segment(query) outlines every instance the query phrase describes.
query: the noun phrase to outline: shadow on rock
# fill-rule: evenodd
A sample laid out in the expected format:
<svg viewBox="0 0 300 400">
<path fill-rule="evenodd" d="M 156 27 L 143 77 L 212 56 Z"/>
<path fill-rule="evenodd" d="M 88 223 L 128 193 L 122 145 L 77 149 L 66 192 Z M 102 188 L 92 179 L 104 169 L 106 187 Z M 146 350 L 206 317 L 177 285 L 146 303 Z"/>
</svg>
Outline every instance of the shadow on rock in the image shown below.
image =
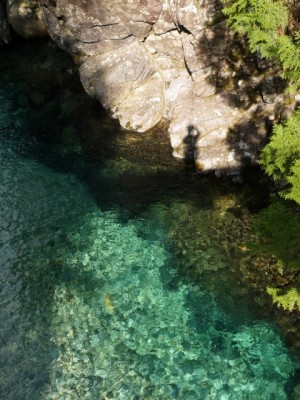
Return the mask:
<svg viewBox="0 0 300 400">
<path fill-rule="evenodd" d="M 196 161 L 198 157 L 197 145 L 197 141 L 200 135 L 198 131 L 194 126 L 190 125 L 189 127 L 188 125 L 188 134 L 183 140 L 185 146 L 184 153 L 184 159 L 185 165 L 186 175 L 189 175 L 191 173 L 195 173 L 196 171 Z"/>
<path fill-rule="evenodd" d="M 284 93 L 287 85 L 286 81 L 280 77 L 281 70 L 279 65 L 272 61 L 260 57 L 259 53 L 251 54 L 246 40 L 231 33 L 227 26 L 223 15 L 221 2 L 215 0 L 215 16 L 206 27 L 200 37 L 195 42 L 197 56 L 205 71 L 208 71 L 206 83 L 213 86 L 215 92 L 214 96 L 219 97 L 221 102 L 228 105 L 234 118 L 228 119 L 228 124 L 223 127 L 228 131 L 224 142 L 227 146 L 228 158 L 228 166 L 230 163 L 240 166 L 257 164 L 261 150 L 265 143 L 274 123 L 286 119 L 296 105 L 294 99 Z"/>
</svg>

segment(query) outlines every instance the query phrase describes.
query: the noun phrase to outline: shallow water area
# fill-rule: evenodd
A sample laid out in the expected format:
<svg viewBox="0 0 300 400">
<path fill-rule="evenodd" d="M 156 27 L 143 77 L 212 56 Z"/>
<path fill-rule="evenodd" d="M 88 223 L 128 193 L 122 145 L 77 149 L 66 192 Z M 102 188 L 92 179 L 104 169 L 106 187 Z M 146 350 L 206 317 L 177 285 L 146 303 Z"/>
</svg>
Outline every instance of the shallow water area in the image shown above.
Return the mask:
<svg viewBox="0 0 300 400">
<path fill-rule="evenodd" d="M 79 89 L 69 59 L 44 41 L 18 44 L 0 53 L 0 300 L 1 304 L 0 317 L 0 398 L 5 400 L 188 399 L 252 400 L 292 399 L 294 364 L 285 345 L 271 320 L 266 320 L 251 298 L 251 291 L 239 283 L 240 244 L 251 236 L 248 222 L 251 216 L 242 203 L 245 190 L 207 177 L 185 176 L 184 166 L 172 159 L 168 147 L 159 153 L 150 139 L 133 134 L 125 134 Z M 164 140 L 154 134 L 153 141 Z"/>
</svg>

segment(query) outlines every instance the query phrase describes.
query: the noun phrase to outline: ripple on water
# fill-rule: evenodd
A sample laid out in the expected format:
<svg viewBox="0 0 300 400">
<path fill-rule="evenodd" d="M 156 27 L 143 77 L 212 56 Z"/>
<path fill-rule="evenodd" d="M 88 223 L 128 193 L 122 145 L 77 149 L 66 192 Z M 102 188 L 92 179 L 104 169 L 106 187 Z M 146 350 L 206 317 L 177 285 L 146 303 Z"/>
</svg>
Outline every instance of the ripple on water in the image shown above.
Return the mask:
<svg viewBox="0 0 300 400">
<path fill-rule="evenodd" d="M 101 211 L 84 187 L 73 175 L 55 173 L 46 167 L 29 159 L 19 158 L 14 165 L 8 164 L 10 180 L 2 180 L 9 196 L 2 201 L 1 214 L 9 223 L 5 245 L 4 264 L 16 274 L 16 280 L 23 280 L 20 293 L 14 293 L 14 297 L 19 303 L 15 323 L 20 323 L 14 340 L 28 375 L 27 397 L 31 397 L 29 391 L 43 386 L 45 399 L 73 399 L 76 392 L 81 399 L 107 398 L 122 399 L 145 398 L 186 399 L 205 398 L 209 399 L 222 398 L 285 399 L 284 386 L 292 372 L 291 362 L 277 332 L 268 324 L 262 321 L 255 321 L 242 325 L 237 325 L 215 300 L 214 293 L 206 289 L 207 282 L 197 285 L 180 280 L 176 270 L 176 261 L 166 240 L 168 232 L 163 223 L 170 227 L 173 214 L 182 211 L 183 204 L 178 201 L 165 207 L 160 204 L 153 205 L 148 220 L 146 212 L 141 219 L 118 223 L 118 213 L 112 211 Z M 43 353 L 47 376 L 40 376 L 41 382 L 36 384 L 36 376 L 41 375 L 37 350 Z M 7 374 L 17 373 L 22 381 L 24 377 L 17 364 L 5 367 Z M 199 252 L 194 262 L 199 268 L 207 266 L 206 256 Z M 210 254 L 210 263 L 227 262 L 216 250 Z M 175 287 L 167 288 L 161 271 L 176 281 Z M 12 356 L 12 347 L 4 350 L 5 364 Z M 8 339 L 12 327 L 6 323 L 8 345 L 13 341 Z M 203 211 L 203 223 L 208 218 Z M 145 238 L 141 233 L 146 226 Z M 151 228 L 155 234 L 151 239 Z"/>
<path fill-rule="evenodd" d="M 231 239 L 232 217 L 220 207 L 221 192 L 217 192 L 213 202 L 208 203 L 205 197 L 174 190 L 174 178 L 170 178 L 172 196 L 149 201 L 147 191 L 143 206 L 135 216 L 130 198 L 118 184 L 118 161 L 91 168 L 75 156 L 63 158 L 58 146 L 49 151 L 47 162 L 37 155 L 39 147 L 27 139 L 24 112 L 14 108 L 7 100 L 0 122 L 2 145 L 0 149 L 0 189 L 1 281 L 0 298 L 1 348 L 0 397 L 7 400 L 142 399 L 231 399 L 275 400 L 288 399 L 285 387 L 293 373 L 292 362 L 279 335 L 272 325 L 255 317 L 255 312 L 251 312 L 251 298 L 240 301 L 243 295 L 236 284 L 229 245 L 223 238 Z M 92 193 L 90 175 L 97 171 L 97 203 Z M 225 195 L 224 201 L 234 208 L 234 196 Z M 139 182 L 148 177 L 138 165 Z M 131 163 L 130 171 L 131 181 L 135 178 L 135 166 Z M 7 96 L 9 85 L 0 92 L 0 97 Z M 197 280 L 193 279 L 193 272 L 197 271 Z M 169 185 L 164 175 L 163 185 Z"/>
</svg>

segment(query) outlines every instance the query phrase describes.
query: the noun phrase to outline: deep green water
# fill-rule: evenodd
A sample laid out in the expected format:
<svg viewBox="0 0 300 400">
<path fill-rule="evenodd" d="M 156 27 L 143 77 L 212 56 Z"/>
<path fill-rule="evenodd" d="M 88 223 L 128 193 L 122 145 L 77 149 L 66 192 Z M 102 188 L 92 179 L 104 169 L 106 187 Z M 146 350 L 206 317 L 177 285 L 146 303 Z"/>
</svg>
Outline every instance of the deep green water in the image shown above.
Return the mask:
<svg viewBox="0 0 300 400">
<path fill-rule="evenodd" d="M 243 199 L 251 197 L 250 188 L 239 188 L 208 178 L 185 177 L 184 168 L 169 157 L 141 147 L 136 136 L 126 136 L 76 87 L 68 88 L 69 62 L 61 53 L 45 44 L 20 43 L 10 50 L 0 50 L 0 312 L 0 398 L 4 400 L 29 400 L 170 399 L 271 400 L 292 399 L 295 369 L 290 355 L 272 321 L 264 319 L 250 292 L 239 280 L 243 265 L 252 262 L 239 249 L 242 242 L 252 236 L 247 224 L 251 217 Z M 94 115 L 89 113 L 90 107 L 97 109 Z M 90 139 L 99 134 L 96 141 Z"/>
</svg>

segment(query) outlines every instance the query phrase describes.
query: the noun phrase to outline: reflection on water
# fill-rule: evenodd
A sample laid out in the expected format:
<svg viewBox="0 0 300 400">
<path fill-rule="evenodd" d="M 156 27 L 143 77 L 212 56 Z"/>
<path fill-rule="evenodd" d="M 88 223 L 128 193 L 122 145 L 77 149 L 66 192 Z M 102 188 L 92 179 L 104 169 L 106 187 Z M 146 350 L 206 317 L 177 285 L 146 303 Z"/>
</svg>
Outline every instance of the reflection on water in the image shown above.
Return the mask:
<svg viewBox="0 0 300 400">
<path fill-rule="evenodd" d="M 158 164 L 149 146 L 143 154 L 138 137 L 117 132 L 115 125 L 106 118 L 98 119 L 88 113 L 77 118 L 79 104 L 85 96 L 53 90 L 63 84 L 60 77 L 69 65 L 55 49 L 48 49 L 52 58 L 46 57 L 44 47 L 26 52 L 23 45 L 23 54 L 7 50 L 5 60 L 1 58 L 0 114 L 0 204 L 1 270 L 0 309 L 1 345 L 0 397 L 7 400 L 142 399 L 288 399 L 294 370 L 290 357 L 276 329 L 261 317 L 246 288 L 239 284 L 239 256 L 238 243 L 250 235 L 247 225 L 247 211 L 239 209 L 240 219 L 231 211 L 238 208 L 241 194 L 235 189 L 223 183 L 216 184 L 208 178 L 186 177 L 182 166 L 165 156 Z M 48 87 L 45 96 L 39 86 L 30 82 L 30 95 L 24 76 L 27 61 L 42 75 L 49 70 L 57 77 L 53 88 Z M 101 136 L 90 139 L 92 129 L 111 132 L 111 143 Z M 77 129 L 81 131 L 82 148 L 75 134 Z"/>
</svg>

